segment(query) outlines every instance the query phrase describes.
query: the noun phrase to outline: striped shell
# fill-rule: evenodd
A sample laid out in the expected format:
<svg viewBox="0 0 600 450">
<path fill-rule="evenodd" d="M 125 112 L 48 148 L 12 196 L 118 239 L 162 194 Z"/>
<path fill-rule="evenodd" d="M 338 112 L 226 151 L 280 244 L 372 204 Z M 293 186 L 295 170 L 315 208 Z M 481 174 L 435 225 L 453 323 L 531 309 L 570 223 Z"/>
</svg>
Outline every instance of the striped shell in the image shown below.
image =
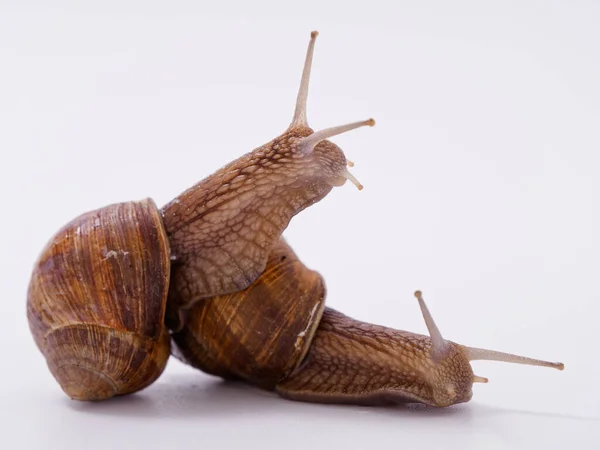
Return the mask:
<svg viewBox="0 0 600 450">
<path fill-rule="evenodd" d="M 306 354 L 318 325 L 325 306 L 325 284 L 320 274 L 305 267 L 292 250 L 282 238 L 271 253 L 265 270 L 258 279 L 245 290 L 229 295 L 220 296 L 198 302 L 188 312 L 184 328 L 173 335 L 179 357 L 185 362 L 208 373 L 229 379 L 243 379 L 261 387 L 270 389 L 296 369 Z"/>
<path fill-rule="evenodd" d="M 67 395 L 77 400 L 99 400 L 139 391 L 155 381 L 165 368 L 170 352 L 170 340 L 164 322 L 169 276 L 169 245 L 158 209 L 152 200 L 114 204 L 82 215 L 65 225 L 46 246 L 35 265 L 29 287 L 27 302 L 27 319 L 36 344 L 44 356 L 51 372 Z"/>
</svg>

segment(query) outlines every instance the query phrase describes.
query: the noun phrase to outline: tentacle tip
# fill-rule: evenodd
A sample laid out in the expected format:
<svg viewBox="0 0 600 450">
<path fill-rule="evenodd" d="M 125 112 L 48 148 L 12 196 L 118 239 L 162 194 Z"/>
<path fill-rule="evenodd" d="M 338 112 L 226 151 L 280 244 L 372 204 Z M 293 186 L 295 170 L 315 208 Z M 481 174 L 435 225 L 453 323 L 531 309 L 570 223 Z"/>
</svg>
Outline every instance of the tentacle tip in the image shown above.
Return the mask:
<svg viewBox="0 0 600 450">
<path fill-rule="evenodd" d="M 419 290 L 418 290 L 414 292 L 414 296 L 418 299 L 421 300 L 422 298 L 422 292 Z"/>
<path fill-rule="evenodd" d="M 473 377 L 473 382 L 476 383 L 487 383 L 489 382 L 488 378 L 475 375 Z"/>
<path fill-rule="evenodd" d="M 311 39 L 316 39 L 316 38 L 319 34 L 319 32 L 315 30 L 311 32 Z"/>
<path fill-rule="evenodd" d="M 371 118 L 366 121 L 366 125 L 367 125 L 371 127 L 375 126 L 376 123 L 374 119 L 372 118 Z"/>
<path fill-rule="evenodd" d="M 556 363 L 555 367 L 557 367 L 555 368 L 561 371 L 563 371 L 565 367 L 563 363 Z"/>
<path fill-rule="evenodd" d="M 345 168 L 343 175 L 344 178 L 352 182 L 356 187 L 360 192 L 363 189 L 363 185 L 346 169 Z"/>
</svg>

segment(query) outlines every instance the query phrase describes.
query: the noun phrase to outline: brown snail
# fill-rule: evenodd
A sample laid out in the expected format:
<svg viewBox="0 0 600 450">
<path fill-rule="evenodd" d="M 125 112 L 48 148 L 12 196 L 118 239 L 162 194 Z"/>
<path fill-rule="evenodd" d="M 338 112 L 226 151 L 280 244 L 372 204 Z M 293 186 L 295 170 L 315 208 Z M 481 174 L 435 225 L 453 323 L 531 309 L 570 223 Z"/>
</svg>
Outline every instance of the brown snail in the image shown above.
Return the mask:
<svg viewBox="0 0 600 450">
<path fill-rule="evenodd" d="M 372 119 L 314 132 L 306 123 L 306 108 L 310 64 L 317 32 L 312 35 L 292 123 L 282 135 L 230 163 L 186 191 L 161 209 L 151 200 L 116 204 L 86 213 L 65 225 L 49 242 L 35 264 L 27 295 L 27 316 L 31 332 L 52 373 L 68 396 L 78 399 L 96 400 L 137 391 L 154 381 L 164 369 L 169 355 L 169 341 L 165 323 L 173 330 L 181 329 L 184 311 L 200 300 L 241 290 L 247 287 L 264 271 L 269 255 L 293 216 L 324 198 L 334 187 L 343 185 L 348 178 L 358 184 L 348 170 L 344 152 L 327 138 L 364 126 L 374 126 Z"/>
<path fill-rule="evenodd" d="M 31 332 L 51 371 L 67 395 L 79 400 L 98 400 L 134 392 L 151 384 L 163 371 L 171 350 L 169 332 L 181 358 L 198 368 L 222 377 L 242 379 L 291 399 L 326 402 L 371 403 L 410 401 L 445 406 L 470 399 L 472 382 L 484 380 L 473 375 L 469 359 L 497 359 L 562 368 L 562 365 L 461 346 L 442 339 L 419 293 L 419 299 L 431 336 L 427 337 L 358 322 L 325 306 L 325 285 L 320 275 L 304 266 L 281 236 L 294 216 L 349 180 L 362 188 L 348 170 L 344 153 L 327 138 L 359 127 L 375 125 L 372 119 L 315 132 L 308 126 L 305 107 L 316 32 L 312 32 L 292 123 L 282 135 L 237 159 L 158 209 L 152 200 L 116 204 L 84 214 L 63 227 L 46 246 L 34 268 L 27 299 L 27 311 Z"/>
<path fill-rule="evenodd" d="M 487 382 L 486 378 L 474 375 L 469 362 L 473 360 L 494 360 L 564 369 L 564 365 L 493 351 L 468 347 L 443 339 L 419 291 L 416 293 L 430 336 L 415 334 L 357 321 L 325 306 L 325 284 L 320 275 L 304 266 L 283 238 L 271 255 L 266 270 L 251 286 L 243 291 L 206 300 L 194 305 L 182 330 L 172 335 L 181 360 L 208 373 L 228 379 L 242 379 L 260 387 L 278 392 L 283 397 L 301 401 L 371 405 L 394 403 L 420 403 L 442 407 L 471 400 L 473 382 Z"/>
</svg>

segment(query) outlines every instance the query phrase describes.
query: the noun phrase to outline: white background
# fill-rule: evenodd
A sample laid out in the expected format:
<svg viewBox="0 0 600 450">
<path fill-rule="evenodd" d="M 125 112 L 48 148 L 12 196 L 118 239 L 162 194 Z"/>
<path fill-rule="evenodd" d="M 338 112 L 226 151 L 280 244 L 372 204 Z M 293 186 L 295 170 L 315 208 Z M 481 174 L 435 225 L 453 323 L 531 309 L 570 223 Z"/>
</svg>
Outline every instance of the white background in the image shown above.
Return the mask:
<svg viewBox="0 0 600 450">
<path fill-rule="evenodd" d="M 600 310 L 600 176 L 600 3 L 592 1 L 243 2 L 119 1 L 1 1 L 0 6 L 0 152 L 2 325 L 0 330 L 0 447 L 48 449 L 167 448 L 430 448 L 591 449 L 600 447 L 600 374 L 598 326 Z M 366 188 L 360 193 L 349 183 L 295 218 L 285 234 L 305 263 L 323 274 L 329 288 L 328 304 L 362 320 L 422 333 L 426 330 L 412 291 L 421 288 L 446 339 L 566 363 L 565 371 L 488 362 L 474 362 L 475 373 L 491 378 L 488 385 L 476 385 L 472 402 L 442 410 L 426 408 L 367 408 L 296 403 L 245 386 L 226 384 L 172 361 L 159 381 L 138 395 L 98 404 L 70 401 L 53 380 L 31 338 L 25 317 L 25 292 L 33 263 L 44 244 L 61 225 L 82 212 L 114 202 L 151 197 L 160 205 L 231 160 L 279 135 L 290 122 L 309 33 L 319 29 L 309 101 L 309 123 L 316 129 L 374 116 L 378 125 L 332 139 L 357 163 L 353 171 Z"/>
</svg>

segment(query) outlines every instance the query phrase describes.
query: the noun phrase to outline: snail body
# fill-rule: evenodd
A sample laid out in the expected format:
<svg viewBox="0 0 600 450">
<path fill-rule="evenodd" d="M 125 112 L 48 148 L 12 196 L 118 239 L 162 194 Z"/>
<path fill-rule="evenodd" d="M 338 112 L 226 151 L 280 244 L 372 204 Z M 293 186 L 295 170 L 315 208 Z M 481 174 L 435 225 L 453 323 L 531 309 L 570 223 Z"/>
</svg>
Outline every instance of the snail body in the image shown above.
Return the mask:
<svg viewBox="0 0 600 450">
<path fill-rule="evenodd" d="M 349 180 L 359 189 L 363 188 L 346 167 L 353 165 L 329 138 L 363 126 L 374 126 L 372 119 L 317 131 L 309 127 L 305 112 L 316 32 L 311 33 L 293 120 L 284 133 L 216 171 L 160 208 L 150 199 L 116 204 L 88 212 L 66 224 L 49 242 L 34 265 L 27 296 L 27 317 L 32 334 L 54 377 L 68 397 L 79 400 L 102 400 L 143 390 L 160 376 L 172 354 L 196 368 L 227 379 L 240 379 L 293 400 L 335 403 L 370 404 L 416 402 L 443 407 L 470 400 L 473 382 L 488 381 L 473 374 L 469 361 L 476 359 L 491 359 L 562 368 L 562 365 L 463 346 L 443 339 L 419 292 L 417 296 L 430 333 L 429 337 L 360 322 L 325 306 L 326 286 L 321 274 L 304 266 L 282 235 L 294 216 L 325 198 L 333 189 Z"/>
<path fill-rule="evenodd" d="M 185 313 L 197 301 L 242 290 L 251 285 L 265 269 L 270 253 L 293 217 L 308 207 L 320 201 L 335 187 L 342 186 L 348 179 L 362 190 L 361 185 L 348 170 L 349 163 L 340 148 L 326 139 L 354 129 L 375 124 L 373 118 L 314 132 L 308 125 L 306 111 L 311 66 L 317 32 L 312 32 L 308 49 L 293 119 L 287 130 L 275 139 L 232 162 L 181 194 L 162 208 L 165 227 L 170 239 L 174 257 L 169 294 L 167 323 L 172 330 L 181 330 Z"/>
</svg>

